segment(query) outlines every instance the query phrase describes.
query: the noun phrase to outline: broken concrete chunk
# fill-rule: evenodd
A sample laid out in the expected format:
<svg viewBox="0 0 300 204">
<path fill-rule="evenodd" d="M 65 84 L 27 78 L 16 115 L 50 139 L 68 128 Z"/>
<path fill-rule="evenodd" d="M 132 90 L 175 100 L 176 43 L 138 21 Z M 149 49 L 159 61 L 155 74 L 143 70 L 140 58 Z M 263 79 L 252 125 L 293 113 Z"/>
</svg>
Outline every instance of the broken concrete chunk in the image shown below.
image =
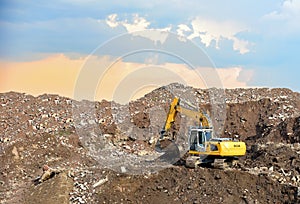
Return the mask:
<svg viewBox="0 0 300 204">
<path fill-rule="evenodd" d="M 17 148 L 14 146 L 12 150 L 12 154 L 13 154 L 15 160 L 19 160 L 20 156 L 19 158 L 19 154 Z"/>
<path fill-rule="evenodd" d="M 125 167 L 123 166 L 121 166 L 121 171 L 122 173 L 126 173 L 127 171 Z"/>
<path fill-rule="evenodd" d="M 57 174 L 61 172 L 61 170 L 57 169 L 50 168 L 48 165 L 44 165 L 43 168 L 43 173 L 39 178 L 38 182 L 41 183 L 55 176 L 55 174 Z"/>
<path fill-rule="evenodd" d="M 102 185 L 108 181 L 108 177 L 105 178 L 100 180 L 94 184 L 93 183 L 93 188 L 95 188 Z"/>
</svg>

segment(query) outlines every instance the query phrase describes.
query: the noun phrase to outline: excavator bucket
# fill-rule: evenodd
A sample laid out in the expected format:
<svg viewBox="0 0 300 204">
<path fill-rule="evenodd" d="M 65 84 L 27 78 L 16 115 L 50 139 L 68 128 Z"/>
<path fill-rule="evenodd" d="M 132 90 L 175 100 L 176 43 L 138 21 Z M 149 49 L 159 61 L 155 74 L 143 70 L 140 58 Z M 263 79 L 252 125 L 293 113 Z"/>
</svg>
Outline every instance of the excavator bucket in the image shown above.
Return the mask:
<svg viewBox="0 0 300 204">
<path fill-rule="evenodd" d="M 180 159 L 180 152 L 178 147 L 175 142 L 168 140 L 163 140 L 165 141 L 160 141 L 160 145 L 158 145 L 154 148 L 156 148 L 156 151 L 163 153 L 158 159 L 159 160 L 163 162 L 166 162 L 170 164 L 174 164 L 176 162 Z"/>
<path fill-rule="evenodd" d="M 164 149 L 169 145 L 173 142 L 172 141 L 168 139 L 161 139 L 163 140 L 158 140 L 155 146 L 155 150 L 158 152 L 164 152 Z"/>
<path fill-rule="evenodd" d="M 172 164 L 173 164 L 179 160 L 180 158 L 180 152 L 178 147 L 176 143 L 171 139 L 174 139 L 175 138 L 171 136 L 169 131 L 166 131 L 168 132 L 162 130 L 160 134 L 161 134 L 160 137 L 156 143 L 155 148 L 156 151 L 160 153 L 164 153 L 158 159 L 158 160 Z"/>
<path fill-rule="evenodd" d="M 156 143 L 155 148 L 156 151 L 159 152 L 163 152 L 163 151 L 169 144 L 173 142 L 172 140 L 173 138 L 171 136 L 169 131 L 164 131 L 163 129 L 160 133 L 160 136 Z"/>
<path fill-rule="evenodd" d="M 159 140 L 158 140 L 155 145 L 155 151 L 161 153 L 163 151 L 163 147 L 162 149 L 161 144 Z"/>
</svg>

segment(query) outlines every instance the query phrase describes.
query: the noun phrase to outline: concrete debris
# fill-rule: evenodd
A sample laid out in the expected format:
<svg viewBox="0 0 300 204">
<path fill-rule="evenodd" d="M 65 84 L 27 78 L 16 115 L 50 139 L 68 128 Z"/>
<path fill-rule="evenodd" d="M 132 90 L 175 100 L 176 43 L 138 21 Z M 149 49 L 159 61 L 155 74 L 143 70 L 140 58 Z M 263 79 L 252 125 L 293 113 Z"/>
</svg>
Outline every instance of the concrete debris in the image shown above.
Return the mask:
<svg viewBox="0 0 300 204">
<path fill-rule="evenodd" d="M 94 184 L 93 183 L 93 188 L 95 188 L 102 185 L 108 181 L 108 180 L 107 176 L 106 178 L 100 180 Z"/>
<path fill-rule="evenodd" d="M 121 166 L 121 171 L 122 173 L 126 173 L 127 170 L 126 169 L 124 166 Z"/>
<path fill-rule="evenodd" d="M 17 148 L 14 146 L 12 150 L 12 153 L 15 160 L 19 160 L 20 156 L 19 158 L 19 154 Z"/>
<path fill-rule="evenodd" d="M 40 177 L 38 181 L 40 182 L 38 183 L 41 183 L 53 177 L 57 174 L 61 172 L 60 170 L 51 168 L 47 165 L 44 165 L 43 168 L 43 173 Z"/>
</svg>

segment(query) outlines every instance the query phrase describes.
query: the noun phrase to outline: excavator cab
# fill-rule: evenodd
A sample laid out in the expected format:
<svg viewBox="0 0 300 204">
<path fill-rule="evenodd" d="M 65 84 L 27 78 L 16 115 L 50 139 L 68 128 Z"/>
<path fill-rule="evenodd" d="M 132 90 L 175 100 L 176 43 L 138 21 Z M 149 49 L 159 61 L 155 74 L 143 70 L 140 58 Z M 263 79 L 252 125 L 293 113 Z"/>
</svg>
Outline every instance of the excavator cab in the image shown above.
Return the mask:
<svg viewBox="0 0 300 204">
<path fill-rule="evenodd" d="M 205 143 L 210 140 L 213 136 L 213 130 L 211 129 L 206 129 L 199 127 L 191 127 L 189 131 L 189 136 L 188 140 L 189 146 L 189 150 L 200 152 L 204 152 L 206 151 L 206 147 Z"/>
</svg>

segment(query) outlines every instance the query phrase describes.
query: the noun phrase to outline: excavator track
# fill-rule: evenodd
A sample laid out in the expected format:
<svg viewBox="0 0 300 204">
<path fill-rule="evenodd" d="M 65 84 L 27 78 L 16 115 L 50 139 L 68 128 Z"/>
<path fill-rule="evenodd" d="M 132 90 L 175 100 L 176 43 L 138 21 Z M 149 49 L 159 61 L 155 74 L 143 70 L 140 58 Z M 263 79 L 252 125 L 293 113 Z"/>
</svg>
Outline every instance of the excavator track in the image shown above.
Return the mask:
<svg viewBox="0 0 300 204">
<path fill-rule="evenodd" d="M 186 167 L 191 168 L 195 168 L 200 164 L 199 159 L 199 157 L 195 156 L 189 156 L 186 160 L 185 165 Z"/>
<path fill-rule="evenodd" d="M 225 159 L 215 159 L 213 163 L 213 167 L 219 169 L 225 169 L 229 166 L 228 165 L 225 161 Z"/>
<path fill-rule="evenodd" d="M 201 164 L 205 165 L 206 164 L 216 169 L 220 169 L 225 170 L 229 168 L 233 168 L 238 166 L 238 160 L 232 159 L 220 159 L 220 158 L 212 160 L 213 161 L 200 161 L 202 160 L 198 157 L 200 156 L 189 156 L 185 161 L 185 166 L 188 168 L 196 168 Z"/>
<path fill-rule="evenodd" d="M 238 166 L 238 160 L 232 159 L 229 160 L 225 159 L 215 159 L 213 163 L 213 166 L 214 168 L 223 169 L 233 168 Z"/>
</svg>

